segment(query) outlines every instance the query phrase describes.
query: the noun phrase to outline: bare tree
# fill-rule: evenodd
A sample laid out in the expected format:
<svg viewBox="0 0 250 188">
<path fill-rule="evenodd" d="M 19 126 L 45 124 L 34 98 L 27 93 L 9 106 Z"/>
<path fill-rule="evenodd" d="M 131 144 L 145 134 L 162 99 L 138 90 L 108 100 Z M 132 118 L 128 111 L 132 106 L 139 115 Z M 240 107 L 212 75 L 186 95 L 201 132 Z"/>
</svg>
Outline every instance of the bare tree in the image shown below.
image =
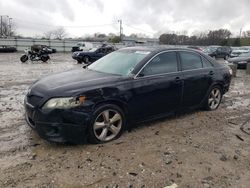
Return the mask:
<svg viewBox="0 0 250 188">
<path fill-rule="evenodd" d="M 246 31 L 244 31 L 243 34 L 243 38 L 250 38 L 250 30 Z"/>
<path fill-rule="evenodd" d="M 53 37 L 53 31 L 48 31 L 44 33 L 44 38 L 48 39 L 52 39 Z"/>
<path fill-rule="evenodd" d="M 0 36 L 5 37 L 9 36 L 13 36 L 14 34 L 14 26 L 13 22 L 10 22 L 11 19 L 8 17 L 7 18 L 9 19 L 3 19 L 2 17 L 1 26 Z"/>
<path fill-rule="evenodd" d="M 66 31 L 63 27 L 59 27 L 59 28 L 54 30 L 53 33 L 55 39 L 60 39 L 60 40 L 66 37 L 67 35 Z"/>
<path fill-rule="evenodd" d="M 50 39 L 58 39 L 60 40 L 66 37 L 67 35 L 66 30 L 62 27 L 58 27 L 57 29 L 45 32 L 44 35 L 45 38 Z"/>
</svg>

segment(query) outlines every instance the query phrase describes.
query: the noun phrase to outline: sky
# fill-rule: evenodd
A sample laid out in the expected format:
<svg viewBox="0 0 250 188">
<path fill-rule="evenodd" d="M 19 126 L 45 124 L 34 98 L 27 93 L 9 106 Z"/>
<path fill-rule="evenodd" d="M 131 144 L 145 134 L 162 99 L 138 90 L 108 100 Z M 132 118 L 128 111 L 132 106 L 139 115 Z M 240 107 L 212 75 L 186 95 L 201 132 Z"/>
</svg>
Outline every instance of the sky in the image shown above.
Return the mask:
<svg viewBox="0 0 250 188">
<path fill-rule="evenodd" d="M 146 35 L 150 37 L 158 37 L 163 33 L 171 33 L 175 32 L 190 35 L 198 33 L 202 31 L 206 31 L 223 28 L 228 29 L 235 35 L 239 35 L 240 29 L 244 30 L 250 30 L 250 0 L 159 0 L 0 0 L 0 15 L 7 15 L 12 18 L 17 33 L 26 36 L 43 36 L 44 33 L 62 26 L 65 28 L 68 37 L 79 37 L 91 35 L 95 33 L 103 33 L 107 34 L 112 33 L 119 34 L 119 25 L 118 20 L 122 19 L 123 31 L 125 35 L 136 33 L 142 36 Z"/>
</svg>

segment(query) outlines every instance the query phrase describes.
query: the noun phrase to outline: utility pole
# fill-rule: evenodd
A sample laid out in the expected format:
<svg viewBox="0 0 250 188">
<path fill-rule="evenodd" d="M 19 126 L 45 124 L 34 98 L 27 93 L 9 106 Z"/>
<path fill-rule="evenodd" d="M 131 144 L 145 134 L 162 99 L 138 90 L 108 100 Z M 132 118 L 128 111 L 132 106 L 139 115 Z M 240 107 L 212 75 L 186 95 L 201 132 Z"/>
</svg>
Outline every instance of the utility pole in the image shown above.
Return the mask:
<svg viewBox="0 0 250 188">
<path fill-rule="evenodd" d="M 1 26 L 1 32 L 0 37 L 4 36 L 3 35 L 3 23 L 2 16 L 0 16 L 0 18 L 1 22 L 0 20 Z"/>
<path fill-rule="evenodd" d="M 120 42 L 122 42 L 122 29 L 123 31 L 122 24 L 122 20 L 121 19 L 119 20 L 118 21 L 120 25 Z"/>
<path fill-rule="evenodd" d="M 242 32 L 242 28 L 240 28 L 240 34 L 239 38 L 241 38 Z"/>
<path fill-rule="evenodd" d="M 11 28 L 12 30 L 11 26 L 11 22 L 12 18 L 9 18 L 9 37 L 11 37 Z"/>
</svg>

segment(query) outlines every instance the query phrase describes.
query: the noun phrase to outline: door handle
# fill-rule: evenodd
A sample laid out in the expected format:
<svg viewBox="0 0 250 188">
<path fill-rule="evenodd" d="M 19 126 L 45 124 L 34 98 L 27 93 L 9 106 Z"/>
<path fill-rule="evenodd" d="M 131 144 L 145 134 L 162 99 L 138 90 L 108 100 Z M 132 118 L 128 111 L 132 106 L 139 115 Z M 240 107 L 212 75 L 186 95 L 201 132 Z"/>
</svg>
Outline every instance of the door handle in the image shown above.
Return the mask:
<svg viewBox="0 0 250 188">
<path fill-rule="evenodd" d="M 175 80 L 175 82 L 180 82 L 181 81 L 180 77 L 176 77 Z"/>
<path fill-rule="evenodd" d="M 214 75 L 214 71 L 210 71 L 209 74 L 210 75 Z"/>
</svg>

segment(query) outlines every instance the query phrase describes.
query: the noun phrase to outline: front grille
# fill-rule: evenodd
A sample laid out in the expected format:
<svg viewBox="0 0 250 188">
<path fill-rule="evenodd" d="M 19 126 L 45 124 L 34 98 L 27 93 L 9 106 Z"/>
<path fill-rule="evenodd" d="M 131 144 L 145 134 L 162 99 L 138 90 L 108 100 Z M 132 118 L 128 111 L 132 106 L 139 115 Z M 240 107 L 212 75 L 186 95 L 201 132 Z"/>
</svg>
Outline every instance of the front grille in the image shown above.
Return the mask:
<svg viewBox="0 0 250 188">
<path fill-rule="evenodd" d="M 33 95 L 29 95 L 31 96 L 27 96 L 27 102 L 32 105 L 35 106 L 39 105 L 40 101 L 41 103 L 42 97 Z"/>
</svg>

